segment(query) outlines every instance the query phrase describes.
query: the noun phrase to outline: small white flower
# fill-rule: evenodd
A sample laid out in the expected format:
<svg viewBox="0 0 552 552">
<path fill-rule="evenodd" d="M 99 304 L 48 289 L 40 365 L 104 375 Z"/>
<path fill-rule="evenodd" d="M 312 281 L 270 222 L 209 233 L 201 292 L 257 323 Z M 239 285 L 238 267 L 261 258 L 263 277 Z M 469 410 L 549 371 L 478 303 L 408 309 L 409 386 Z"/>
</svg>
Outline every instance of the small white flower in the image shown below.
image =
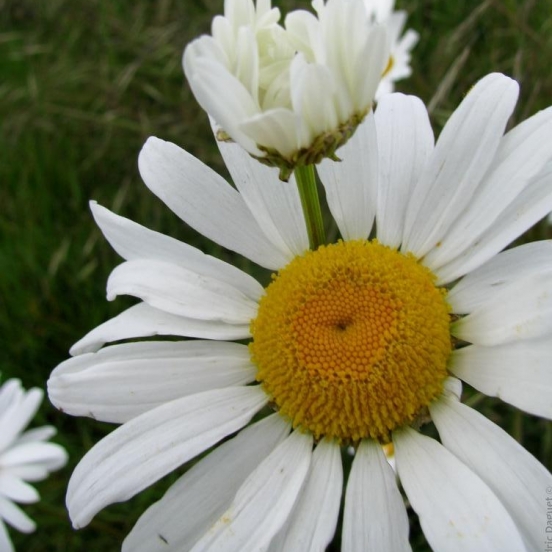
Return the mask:
<svg viewBox="0 0 552 552">
<path fill-rule="evenodd" d="M 343 241 L 310 251 L 297 189 L 280 183 L 272 170 L 257 163 L 236 144 L 218 143 L 236 188 L 179 147 L 151 137 L 140 154 L 139 166 L 146 185 L 189 225 L 219 244 L 277 273 L 266 289 L 246 273 L 188 245 L 145 228 L 92 203 L 93 214 L 104 235 L 125 261 L 108 277 L 108 299 L 126 293 L 142 301 L 93 330 L 71 349 L 76 356 L 55 368 L 48 384 L 50 400 L 67 413 L 122 424 L 85 454 L 71 477 L 66 501 L 74 527 L 83 527 L 105 506 L 128 499 L 193 458 L 212 448 L 143 514 L 123 544 L 123 552 L 241 552 L 251 550 L 310 552 L 325 550 L 337 527 L 344 480 L 340 446 L 355 445 L 356 451 L 346 485 L 342 533 L 342 551 L 408 552 L 409 523 L 397 476 L 434 552 L 536 551 L 543 547 L 543 492 L 552 485 L 552 474 L 503 430 L 461 401 L 461 379 L 480 391 L 536 415 L 552 419 L 552 241 L 540 241 L 500 252 L 552 209 L 552 108 L 544 110 L 503 134 L 518 97 L 518 83 L 494 73 L 477 82 L 448 121 L 435 144 L 426 106 L 416 97 L 392 94 L 385 96 L 342 150 L 342 163 L 322 162 L 317 168 Z M 104 344 L 159 335 L 182 336 L 193 339 Z M 417 428 L 432 419 L 441 440 L 425 437 Z M 392 442 L 396 475 L 380 446 Z M 377 240 L 369 240 L 375 220 Z"/>
<path fill-rule="evenodd" d="M 390 44 L 390 57 L 377 90 L 375 97 L 377 101 L 385 94 L 393 92 L 395 88 L 395 82 L 409 77 L 413 72 L 410 66 L 411 56 L 411 51 L 419 40 L 419 34 L 410 28 L 402 35 L 407 18 L 407 13 L 403 10 L 394 11 L 395 0 L 364 0 L 365 6 L 374 21 L 383 24 L 387 25 Z"/>
<path fill-rule="evenodd" d="M 212 36 L 203 36 L 189 44 L 185 50 L 183 62 L 186 75 L 198 102 L 215 120 L 227 135 L 264 163 L 280 167 L 282 178 L 287 179 L 294 166 L 319 162 L 325 156 L 333 157 L 336 149 L 346 141 L 371 108 L 376 90 L 389 58 L 385 27 L 371 21 L 361 0 L 333 0 L 313 2 L 318 17 L 302 9 L 287 14 L 284 27 L 278 24 L 280 17 L 279 9 L 271 8 L 270 0 L 259 0 L 255 8 L 252 0 L 225 0 L 224 16 L 215 17 L 212 24 Z"/>
<path fill-rule="evenodd" d="M 29 533 L 35 531 L 36 525 L 17 505 L 39 502 L 40 498 L 36 490 L 27 483 L 43 480 L 52 472 L 64 466 L 67 460 L 67 454 L 60 445 L 45 442 L 55 434 L 55 428 L 48 426 L 23 431 L 35 415 L 43 398 L 43 391 L 37 388 L 25 391 L 18 379 L 9 379 L 0 388 L 0 552 L 10 552 L 14 550 L 5 525 L 6 523 L 22 533 Z"/>
</svg>

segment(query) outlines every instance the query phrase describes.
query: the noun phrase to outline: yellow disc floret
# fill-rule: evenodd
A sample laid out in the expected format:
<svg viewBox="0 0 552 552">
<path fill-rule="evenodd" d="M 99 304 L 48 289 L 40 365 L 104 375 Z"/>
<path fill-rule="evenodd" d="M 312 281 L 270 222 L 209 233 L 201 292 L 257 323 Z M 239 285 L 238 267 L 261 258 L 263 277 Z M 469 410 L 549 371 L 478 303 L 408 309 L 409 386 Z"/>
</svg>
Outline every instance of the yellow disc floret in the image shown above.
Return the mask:
<svg viewBox="0 0 552 552">
<path fill-rule="evenodd" d="M 395 63 L 395 61 L 392 55 L 391 55 L 388 60 L 388 62 L 381 76 L 382 78 L 389 74 L 393 68 Z"/>
<path fill-rule="evenodd" d="M 377 242 L 349 241 L 326 246 L 296 258 L 277 274 L 261 299 L 257 317 L 251 324 L 253 340 L 250 346 L 251 357 L 258 369 L 257 378 L 281 414 L 292 421 L 293 426 L 309 431 L 317 438 L 332 437 L 344 442 L 353 442 L 366 437 L 387 441 L 392 430 L 413 421 L 442 390 L 451 348 L 449 328 L 449 310 L 444 290 L 435 287 L 433 274 L 409 255 L 404 255 Z"/>
</svg>

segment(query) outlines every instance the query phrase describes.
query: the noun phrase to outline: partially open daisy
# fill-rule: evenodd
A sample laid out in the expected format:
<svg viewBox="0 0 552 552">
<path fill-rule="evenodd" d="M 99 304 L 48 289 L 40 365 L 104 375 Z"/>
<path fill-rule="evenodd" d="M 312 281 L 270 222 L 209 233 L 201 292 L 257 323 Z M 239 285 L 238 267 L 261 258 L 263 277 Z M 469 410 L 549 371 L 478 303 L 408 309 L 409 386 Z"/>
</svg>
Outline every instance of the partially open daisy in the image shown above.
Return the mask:
<svg viewBox="0 0 552 552">
<path fill-rule="evenodd" d="M 411 57 L 411 51 L 419 40 L 419 34 L 412 29 L 408 29 L 403 33 L 407 18 L 407 13 L 403 10 L 394 10 L 395 0 L 364 0 L 366 8 L 375 22 L 387 25 L 390 48 L 390 56 L 375 96 L 377 101 L 385 94 L 393 92 L 395 88 L 395 82 L 409 77 L 413 72 L 410 65 Z"/>
<path fill-rule="evenodd" d="M 296 166 L 317 163 L 326 156 L 333 157 L 336 149 L 346 142 L 371 108 L 376 90 L 389 58 L 385 26 L 373 22 L 360 0 L 317 0 L 313 3 L 317 16 L 303 10 L 291 11 L 285 19 L 285 27 L 279 24 L 280 12 L 266 0 L 225 0 L 224 16 L 214 17 L 211 36 L 202 36 L 187 46 L 183 61 L 185 73 L 198 102 L 220 125 L 219 138 L 230 137 L 263 163 L 279 167 L 282 180 L 287 180 Z"/>
<path fill-rule="evenodd" d="M 12 552 L 14 548 L 7 531 L 6 524 L 23 533 L 32 533 L 36 528 L 36 524 L 16 505 L 34 503 L 40 500 L 39 494 L 29 483 L 45 479 L 50 473 L 64 466 L 67 460 L 67 454 L 60 445 L 45 442 L 55 434 L 55 428 L 47 426 L 24 431 L 36 413 L 43 398 L 43 391 L 37 388 L 25 391 L 18 379 L 9 379 L 0 388 L 0 552 Z"/>
<path fill-rule="evenodd" d="M 552 482 L 549 472 L 500 428 L 460 402 L 461 378 L 477 389 L 539 416 L 552 417 L 550 365 L 552 320 L 552 243 L 538 242 L 498 252 L 552 209 L 552 109 L 540 112 L 504 135 L 505 126 L 517 100 L 517 83 L 495 73 L 477 83 L 448 121 L 435 145 L 426 109 L 418 98 L 388 94 L 342 149 L 342 163 L 322 162 L 318 171 L 343 240 L 310 252 L 296 187 L 279 182 L 274 171 L 257 163 L 235 144 L 219 144 L 237 190 L 179 147 L 151 137 L 139 156 L 140 171 L 148 187 L 187 223 L 206 236 L 276 273 L 266 289 L 245 273 L 190 246 L 147 229 L 92 203 L 96 223 L 125 262 L 115 269 L 108 280 L 108 298 L 127 293 L 143 301 L 96 328 L 73 347 L 74 357 L 55 368 L 48 385 L 51 401 L 67 413 L 122 424 L 85 455 L 69 482 L 67 505 L 75 527 L 84 527 L 103 506 L 129 498 L 187 461 L 214 447 L 173 485 L 166 495 L 144 513 L 122 546 L 127 551 L 321 551 L 332 539 L 337 525 L 343 482 L 341 449 L 356 448 L 346 487 L 341 550 L 409 551 L 407 509 L 382 445 L 393 449 L 399 479 L 433 551 L 537 550 L 544 536 L 542 493 Z M 196 340 L 131 342 L 102 347 L 105 343 L 156 335 L 186 336 Z M 441 442 L 423 435 L 419 429 L 433 419 Z"/>
</svg>

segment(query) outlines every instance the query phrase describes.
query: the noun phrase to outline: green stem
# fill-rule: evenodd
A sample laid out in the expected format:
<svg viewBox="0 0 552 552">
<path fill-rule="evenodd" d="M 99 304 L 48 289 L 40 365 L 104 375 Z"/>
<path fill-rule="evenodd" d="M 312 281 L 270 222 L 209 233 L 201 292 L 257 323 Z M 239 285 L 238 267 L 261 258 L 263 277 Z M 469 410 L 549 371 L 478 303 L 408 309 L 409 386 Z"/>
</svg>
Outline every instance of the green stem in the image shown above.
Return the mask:
<svg viewBox="0 0 552 552">
<path fill-rule="evenodd" d="M 314 169 L 314 165 L 305 165 L 296 167 L 294 172 L 305 218 L 309 241 L 310 249 L 315 250 L 326 241 L 324 228 Z"/>
</svg>

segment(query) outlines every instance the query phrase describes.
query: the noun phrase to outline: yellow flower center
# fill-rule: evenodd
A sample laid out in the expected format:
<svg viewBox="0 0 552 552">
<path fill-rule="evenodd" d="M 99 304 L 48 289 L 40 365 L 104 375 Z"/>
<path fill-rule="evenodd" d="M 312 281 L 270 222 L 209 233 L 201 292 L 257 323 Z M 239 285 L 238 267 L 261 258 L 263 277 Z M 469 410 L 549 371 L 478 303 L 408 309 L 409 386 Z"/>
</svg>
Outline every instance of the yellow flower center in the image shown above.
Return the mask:
<svg viewBox="0 0 552 552">
<path fill-rule="evenodd" d="M 393 69 L 395 62 L 395 61 L 392 55 L 389 58 L 388 62 L 381 76 L 382 78 L 389 74 L 392 69 Z"/>
<path fill-rule="evenodd" d="M 344 442 L 355 442 L 366 436 L 386 442 L 394 429 L 412 422 L 442 390 L 451 348 L 449 328 L 449 307 L 445 299 L 445 290 L 435 287 L 433 274 L 410 255 L 404 255 L 377 242 L 349 241 L 321 247 L 293 260 L 274 277 L 260 303 L 257 318 L 251 322 L 252 342 L 250 346 L 251 357 L 258 369 L 257 378 L 281 415 L 289 418 L 294 426 L 309 431 L 317 438 L 332 437 Z"/>
</svg>

